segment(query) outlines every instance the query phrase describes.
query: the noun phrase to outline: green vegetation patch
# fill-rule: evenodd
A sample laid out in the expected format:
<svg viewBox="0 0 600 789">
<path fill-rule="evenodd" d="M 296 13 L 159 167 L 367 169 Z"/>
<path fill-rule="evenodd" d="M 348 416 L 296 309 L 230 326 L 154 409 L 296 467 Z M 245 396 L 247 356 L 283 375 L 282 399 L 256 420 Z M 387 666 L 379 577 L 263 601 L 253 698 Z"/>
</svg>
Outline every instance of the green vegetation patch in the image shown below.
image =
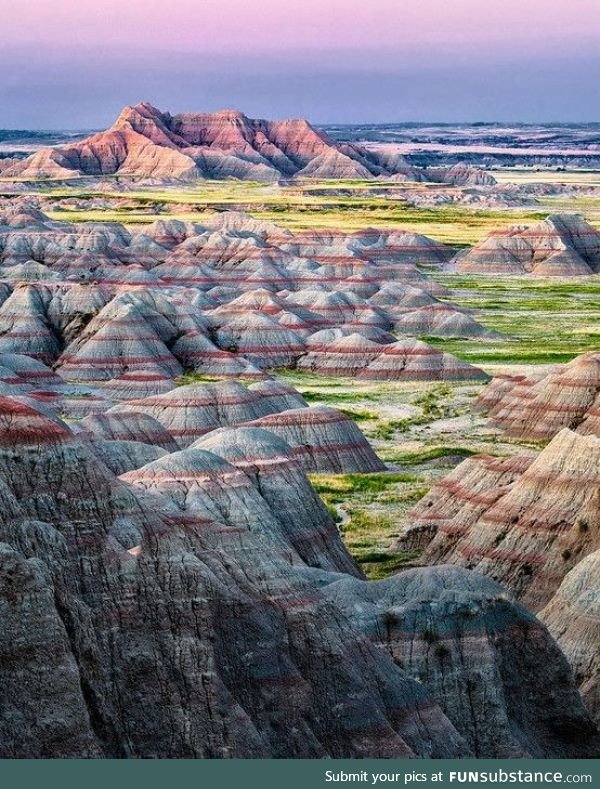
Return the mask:
<svg viewBox="0 0 600 789">
<path fill-rule="evenodd" d="M 200 373 L 194 372 L 187 372 L 175 378 L 174 381 L 177 386 L 183 386 L 198 383 L 205 383 L 216 382 L 220 380 L 218 377 L 210 376 Z"/>
<path fill-rule="evenodd" d="M 346 500 L 351 494 L 360 494 L 361 501 L 365 502 L 374 500 L 378 495 L 401 483 L 415 483 L 419 479 L 414 475 L 402 473 L 382 472 L 376 473 L 331 475 L 317 474 L 311 474 L 309 477 L 316 491 L 321 495 L 327 497 L 327 501 L 334 503 L 340 503 Z"/>
<path fill-rule="evenodd" d="M 600 278 L 596 276 L 569 278 L 544 278 L 532 276 L 498 276 L 432 272 L 432 276 L 453 291 L 445 300 L 473 311 L 474 316 L 482 325 L 501 334 L 502 338 L 492 340 L 480 338 L 463 339 L 428 336 L 420 338 L 431 344 L 485 369 L 486 365 L 556 364 L 569 361 L 577 355 L 600 347 Z"/>
<path fill-rule="evenodd" d="M 390 552 L 389 547 L 400 534 L 399 515 L 410 507 L 427 492 L 428 488 L 423 486 L 422 481 L 416 474 L 389 473 L 329 475 L 319 474 L 309 475 L 313 485 L 321 497 L 339 528 L 346 546 L 369 578 L 378 579 L 383 578 L 409 565 L 417 554 Z"/>
<path fill-rule="evenodd" d="M 371 551 L 356 557 L 356 560 L 367 577 L 371 580 L 380 580 L 409 567 L 414 566 L 415 560 L 419 557 L 419 552 L 401 552 L 397 553 L 389 551 Z"/>
<path fill-rule="evenodd" d="M 393 454 L 385 458 L 389 462 L 416 465 L 443 458 L 450 457 L 458 457 L 463 458 L 471 456 L 476 453 L 472 450 L 465 447 L 440 446 L 421 449 L 417 451 Z"/>
</svg>

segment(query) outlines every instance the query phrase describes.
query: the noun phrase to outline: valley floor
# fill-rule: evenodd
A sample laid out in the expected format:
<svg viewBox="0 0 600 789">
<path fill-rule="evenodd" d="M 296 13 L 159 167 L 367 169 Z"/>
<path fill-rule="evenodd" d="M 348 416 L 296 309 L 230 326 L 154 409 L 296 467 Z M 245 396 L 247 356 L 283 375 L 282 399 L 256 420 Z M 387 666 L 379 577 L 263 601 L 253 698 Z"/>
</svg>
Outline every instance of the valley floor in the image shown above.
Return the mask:
<svg viewBox="0 0 600 789">
<path fill-rule="evenodd" d="M 489 426 L 485 417 L 472 413 L 471 405 L 483 386 L 451 383 L 435 384 L 428 383 L 364 382 L 290 372 L 279 374 L 282 379 L 296 388 L 310 404 L 330 405 L 342 411 L 356 421 L 386 465 L 388 470 L 379 474 L 311 475 L 311 480 L 337 522 L 346 545 L 369 578 L 381 578 L 418 561 L 418 554 L 393 552 L 393 544 L 410 523 L 409 511 L 435 482 L 469 455 L 482 453 L 497 456 L 516 454 L 538 447 L 526 442 L 507 440 L 495 429 Z"/>
<path fill-rule="evenodd" d="M 344 541 L 370 578 L 381 578 L 418 561 L 418 554 L 394 553 L 391 547 L 410 522 L 409 511 L 434 483 L 471 454 L 502 456 L 540 450 L 540 445 L 505 438 L 482 415 L 474 414 L 470 406 L 485 385 L 362 382 L 289 372 L 280 376 L 297 388 L 310 403 L 333 405 L 354 418 L 388 467 L 390 473 L 378 475 L 312 476 L 313 483 L 337 519 Z M 434 276 L 452 291 L 451 302 L 473 309 L 478 322 L 505 335 L 500 341 L 427 337 L 426 341 L 482 368 L 491 375 L 528 373 L 535 365 L 549 368 L 571 360 L 574 356 L 600 347 L 600 278 L 543 279 L 527 277 L 494 277 L 448 273 Z"/>
<path fill-rule="evenodd" d="M 507 224 L 531 224 L 552 213 L 571 211 L 584 213 L 590 223 L 600 229 L 600 172 L 580 170 L 567 171 L 503 168 L 488 171 L 498 182 L 496 186 L 464 186 L 396 181 L 314 181 L 281 185 L 228 181 L 205 181 L 194 184 L 142 185 L 115 176 L 81 177 L 68 182 L 49 179 L 19 183 L 0 177 L 0 198 L 28 191 L 43 199 L 47 214 L 62 221 L 114 221 L 129 224 L 148 224 L 159 218 L 174 218 L 197 222 L 199 214 L 211 210 L 241 210 L 295 231 L 314 228 L 356 231 L 366 227 L 401 228 L 427 235 L 439 241 L 460 247 L 474 244 L 490 231 Z"/>
</svg>

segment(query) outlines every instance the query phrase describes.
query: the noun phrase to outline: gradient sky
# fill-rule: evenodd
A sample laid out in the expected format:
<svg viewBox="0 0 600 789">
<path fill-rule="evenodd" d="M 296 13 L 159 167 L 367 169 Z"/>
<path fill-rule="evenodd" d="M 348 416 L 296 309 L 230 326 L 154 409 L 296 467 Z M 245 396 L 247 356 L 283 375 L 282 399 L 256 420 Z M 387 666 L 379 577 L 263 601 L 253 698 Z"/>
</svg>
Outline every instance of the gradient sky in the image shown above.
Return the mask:
<svg viewBox="0 0 600 789">
<path fill-rule="evenodd" d="M 0 0 L 0 128 L 101 128 L 109 125 L 123 105 L 147 99 L 165 111 L 212 110 L 235 107 L 254 117 L 307 117 L 315 123 L 489 120 L 541 121 L 600 121 L 600 0 L 271 0 Z"/>
</svg>

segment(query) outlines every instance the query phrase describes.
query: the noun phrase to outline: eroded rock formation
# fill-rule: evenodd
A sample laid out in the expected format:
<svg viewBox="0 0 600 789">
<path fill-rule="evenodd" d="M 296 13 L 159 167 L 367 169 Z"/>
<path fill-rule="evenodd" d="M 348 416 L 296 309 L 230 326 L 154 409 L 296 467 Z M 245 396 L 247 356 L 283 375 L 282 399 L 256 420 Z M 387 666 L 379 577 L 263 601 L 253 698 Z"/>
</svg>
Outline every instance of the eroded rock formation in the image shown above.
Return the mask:
<svg viewBox="0 0 600 789">
<path fill-rule="evenodd" d="M 429 491 L 413 511 L 414 525 L 400 544 L 424 547 L 423 561 L 430 564 L 451 563 L 474 569 L 505 584 L 532 610 L 538 611 L 549 602 L 565 577 L 584 557 L 598 549 L 600 542 L 600 439 L 563 429 L 540 454 L 505 458 L 478 456 L 467 459 Z"/>
<path fill-rule="evenodd" d="M 506 376 L 493 380 L 482 392 L 475 405 L 476 409 L 487 413 L 492 424 L 501 428 L 508 436 L 534 440 L 548 440 L 566 426 L 584 435 L 600 435 L 600 352 L 591 351 L 550 372 L 535 371 L 528 375 Z"/>
<path fill-rule="evenodd" d="M 455 262 L 457 270 L 462 272 L 512 274 L 532 274 L 542 276 L 571 276 L 588 275 L 600 272 L 600 234 L 578 214 L 551 215 L 540 223 L 530 226 L 514 226 L 492 232 L 471 249 L 457 255 Z"/>
<path fill-rule="evenodd" d="M 580 701 L 567 666 L 545 630 L 495 584 L 465 570 L 416 570 L 380 584 L 361 581 L 318 500 L 285 523 L 288 484 L 304 499 L 307 483 L 298 465 L 281 462 L 288 449 L 282 441 L 253 428 L 214 433 L 209 448 L 194 447 L 163 456 L 118 478 L 93 451 L 93 442 L 7 396 L 0 402 L 0 604 L 2 608 L 0 750 L 2 757 L 314 757 L 597 756 L 598 736 Z M 427 634 L 432 625 L 447 651 L 430 660 L 424 656 L 434 642 Z M 498 693 L 489 705 L 483 688 Z M 456 678 L 441 687 L 442 675 Z M 486 669 L 475 674 L 475 660 Z"/>
<path fill-rule="evenodd" d="M 52 221 L 28 203 L 18 203 L 0 213 L 0 297 L 0 352 L 25 354 L 55 367 L 66 380 L 106 385 L 108 397 L 121 392 L 124 399 L 165 392 L 171 379 L 188 370 L 221 378 L 265 378 L 265 370 L 282 367 L 333 368 L 341 375 L 353 375 L 358 368 L 331 349 L 332 361 L 326 343 L 319 349 L 313 337 L 328 329 L 348 335 L 377 344 L 379 352 L 360 368 L 361 376 L 411 379 L 482 379 L 481 371 L 414 339 L 420 335 L 499 338 L 463 310 L 436 297 L 444 293 L 418 266 L 443 266 L 450 256 L 448 248 L 423 236 L 399 231 L 367 230 L 351 234 L 332 231 L 294 233 L 236 212 L 204 216 L 200 225 L 165 219 L 133 232 L 116 223 L 85 223 L 77 225 Z M 391 348 L 394 334 L 407 337 Z"/>
<path fill-rule="evenodd" d="M 584 700 L 595 717 L 596 723 L 600 721 L 600 551 L 596 551 L 585 558 L 572 570 L 568 573 L 555 595 L 544 609 L 540 612 L 540 616 L 556 639 L 570 662 Z"/>
<path fill-rule="evenodd" d="M 490 176 L 475 168 L 462 164 L 449 168 L 414 168 L 401 156 L 346 143 L 338 143 L 303 119 L 275 121 L 252 119 L 235 110 L 225 110 L 214 113 L 191 112 L 173 115 L 159 110 L 146 102 L 124 108 L 116 121 L 108 130 L 66 146 L 44 149 L 22 160 L 10 161 L 2 167 L 3 177 L 36 178 L 71 178 L 78 175 L 111 175 L 156 181 L 191 180 L 202 178 L 232 178 L 269 182 L 295 177 L 325 179 L 369 179 L 380 176 L 419 181 L 425 179 L 462 185 L 490 183 Z"/>
</svg>

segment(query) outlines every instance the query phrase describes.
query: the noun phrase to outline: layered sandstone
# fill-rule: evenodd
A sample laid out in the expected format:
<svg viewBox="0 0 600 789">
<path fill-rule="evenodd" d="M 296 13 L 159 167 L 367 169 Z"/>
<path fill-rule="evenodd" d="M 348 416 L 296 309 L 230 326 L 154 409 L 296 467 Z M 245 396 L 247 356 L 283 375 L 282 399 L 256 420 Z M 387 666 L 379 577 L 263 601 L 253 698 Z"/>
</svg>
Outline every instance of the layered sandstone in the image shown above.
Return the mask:
<svg viewBox="0 0 600 789">
<path fill-rule="evenodd" d="M 3 169 L 3 176 L 27 179 L 48 178 L 68 178 L 79 175 L 115 175 L 154 180 L 191 180 L 201 178 L 235 178 L 269 182 L 291 177 L 312 178 L 369 179 L 377 176 L 410 175 L 417 180 L 424 177 L 399 157 L 390 157 L 349 144 L 339 144 L 303 119 L 276 121 L 252 119 L 233 109 L 212 113 L 185 113 L 173 115 L 160 111 L 146 101 L 133 106 L 126 106 L 110 129 L 78 142 L 58 148 L 44 149 Z"/>
<path fill-rule="evenodd" d="M 526 376 L 508 376 L 495 380 L 482 393 L 474 407 L 487 413 L 492 424 L 501 428 L 509 436 L 534 440 L 546 440 L 552 438 L 565 426 L 585 435 L 600 435 L 600 352 L 592 351 L 575 358 L 571 362 L 545 374 L 536 371 Z"/>
<path fill-rule="evenodd" d="M 492 232 L 471 249 L 459 254 L 455 259 L 456 269 L 462 272 L 512 274 L 530 274 L 542 276 L 573 276 L 588 275 L 600 272 L 600 234 L 578 214 L 551 215 L 540 223 L 530 226 L 514 226 Z"/>
<path fill-rule="evenodd" d="M 430 490 L 413 511 L 414 526 L 400 544 L 417 544 L 424 548 L 423 561 L 430 564 L 451 563 L 474 569 L 507 585 L 532 611 L 540 610 L 552 597 L 567 574 L 600 545 L 600 440 L 593 436 L 583 436 L 564 428 L 537 457 L 533 455 L 506 458 L 474 457 L 466 460 Z"/>
<path fill-rule="evenodd" d="M 499 756 L 590 757 L 598 754 L 598 738 L 577 694 L 572 676 L 546 631 L 496 585 L 462 569 L 447 573 L 420 570 L 374 585 L 324 567 L 350 561 L 315 498 L 288 523 L 289 486 L 304 500 L 307 483 L 298 466 L 282 463 L 287 447 L 261 430 L 214 434 L 211 450 L 196 447 L 165 455 L 118 478 L 94 453 L 88 439 L 5 397 L 0 424 L 0 595 L 2 602 L 0 751 L 3 757 L 221 758 L 424 757 Z M 429 657 L 426 651 L 438 641 L 424 633 L 434 630 L 447 649 Z M 441 685 L 442 675 L 457 678 Z"/>
</svg>

